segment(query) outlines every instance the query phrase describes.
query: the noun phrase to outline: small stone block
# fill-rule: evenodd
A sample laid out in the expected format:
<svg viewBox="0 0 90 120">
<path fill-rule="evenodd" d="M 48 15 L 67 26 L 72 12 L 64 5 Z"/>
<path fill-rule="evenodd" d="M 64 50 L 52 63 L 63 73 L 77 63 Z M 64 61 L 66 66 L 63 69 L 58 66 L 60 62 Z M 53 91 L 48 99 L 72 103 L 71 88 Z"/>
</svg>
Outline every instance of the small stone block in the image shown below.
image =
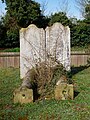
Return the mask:
<svg viewBox="0 0 90 120">
<path fill-rule="evenodd" d="M 31 89 L 29 89 L 25 87 L 26 88 L 20 88 L 22 89 L 19 88 L 14 91 L 14 103 L 19 103 L 23 104 L 24 103 L 28 103 L 33 102 L 33 90 Z"/>
<path fill-rule="evenodd" d="M 55 99 L 60 100 L 68 100 L 72 99 L 73 101 L 74 95 L 73 85 L 72 84 L 62 83 L 58 85 L 56 85 L 55 92 Z"/>
</svg>

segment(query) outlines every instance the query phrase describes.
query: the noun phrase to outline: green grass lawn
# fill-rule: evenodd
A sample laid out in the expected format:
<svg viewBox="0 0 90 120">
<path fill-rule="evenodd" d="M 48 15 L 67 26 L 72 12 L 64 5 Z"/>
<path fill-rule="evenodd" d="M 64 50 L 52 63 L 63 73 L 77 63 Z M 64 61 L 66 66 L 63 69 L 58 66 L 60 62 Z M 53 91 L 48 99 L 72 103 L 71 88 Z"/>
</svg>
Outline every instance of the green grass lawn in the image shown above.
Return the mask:
<svg viewBox="0 0 90 120">
<path fill-rule="evenodd" d="M 21 104 L 14 104 L 13 101 L 13 92 L 21 83 L 19 76 L 19 69 L 10 68 L 6 69 L 0 69 L 0 120 L 90 120 L 90 66 L 89 68 L 83 67 L 79 67 L 81 68 L 73 68 L 72 73 L 73 76 L 72 77 L 74 81 L 75 89 L 75 96 L 74 100 L 56 101 L 58 100 L 43 100 L 38 102 L 38 101 L 34 103 L 19 105 Z"/>
<path fill-rule="evenodd" d="M 77 46 L 79 47 L 75 46 L 77 47 L 71 47 L 71 51 L 82 51 L 80 52 L 85 51 L 86 51 L 90 52 L 90 46 L 85 47 L 81 47 Z M 18 47 L 16 48 L 10 48 L 0 49 L 0 52 L 20 52 L 20 48 Z"/>
<path fill-rule="evenodd" d="M 0 49 L 0 52 L 20 52 L 20 48 L 6 48 L 4 49 Z"/>
<path fill-rule="evenodd" d="M 71 51 L 87 51 L 89 49 L 90 52 L 90 46 L 88 47 L 79 47 L 75 46 L 77 47 L 71 47 Z M 20 48 L 6 48 L 4 49 L 0 49 L 0 52 L 20 52 Z"/>
</svg>

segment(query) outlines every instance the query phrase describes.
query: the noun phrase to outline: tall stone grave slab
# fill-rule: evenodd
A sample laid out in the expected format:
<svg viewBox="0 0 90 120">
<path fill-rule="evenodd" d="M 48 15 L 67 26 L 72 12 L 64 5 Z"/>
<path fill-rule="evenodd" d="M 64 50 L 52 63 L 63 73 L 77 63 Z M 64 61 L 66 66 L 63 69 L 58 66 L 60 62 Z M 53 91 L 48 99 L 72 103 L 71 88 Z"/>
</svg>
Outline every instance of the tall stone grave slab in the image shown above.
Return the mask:
<svg viewBox="0 0 90 120">
<path fill-rule="evenodd" d="M 46 28 L 46 47 L 48 55 L 49 56 L 50 56 L 55 59 L 56 62 L 58 63 L 62 63 L 63 65 L 66 69 L 66 70 L 70 70 L 70 31 L 69 27 L 65 27 L 61 24 L 59 23 L 55 23 L 53 26 L 49 27 Z M 50 60 L 50 57 L 49 58 Z"/>
<path fill-rule="evenodd" d="M 45 32 L 42 28 L 40 29 L 35 26 L 35 25 L 32 24 L 30 25 L 26 28 L 22 28 L 20 31 L 20 76 L 21 78 L 25 77 L 25 75 L 29 69 L 30 70 L 33 66 L 34 68 L 36 64 L 40 61 L 44 61 L 45 59 Z"/>
<path fill-rule="evenodd" d="M 38 28 L 34 25 L 33 24 L 26 28 L 22 28 L 20 32 L 20 72 L 21 78 L 25 77 L 25 75 L 29 69 L 30 69 L 35 66 L 38 62 L 41 62 L 46 61 L 47 63 L 53 61 L 53 57 L 54 59 L 54 61 L 58 63 L 62 63 L 66 70 L 70 70 L 70 31 L 69 27 L 65 27 L 59 23 L 55 23 L 53 26 L 49 27 L 47 27 L 44 31 L 42 28 Z"/>
</svg>

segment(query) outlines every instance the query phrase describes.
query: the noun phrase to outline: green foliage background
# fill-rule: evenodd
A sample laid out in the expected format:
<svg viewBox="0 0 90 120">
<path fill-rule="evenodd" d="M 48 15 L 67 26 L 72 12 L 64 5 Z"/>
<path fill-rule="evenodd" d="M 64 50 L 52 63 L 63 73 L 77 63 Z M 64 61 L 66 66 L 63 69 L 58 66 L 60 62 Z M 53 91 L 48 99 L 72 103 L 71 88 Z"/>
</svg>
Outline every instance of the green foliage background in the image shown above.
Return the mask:
<svg viewBox="0 0 90 120">
<path fill-rule="evenodd" d="M 90 2 L 89 0 L 85 0 L 87 1 L 84 7 L 85 7 L 84 12 L 84 17 L 86 17 L 82 20 L 78 20 L 75 18 L 68 18 L 66 13 L 60 12 L 55 13 L 50 15 L 51 16 L 44 16 L 40 8 L 40 4 L 32 0 L 11 0 L 1 0 L 6 3 L 6 7 L 7 11 L 5 16 L 0 20 L 0 48 L 12 48 L 19 47 L 19 31 L 21 28 L 22 27 L 27 27 L 28 25 L 33 23 L 34 24 L 38 27 L 42 28 L 46 28 L 46 26 L 50 26 L 54 24 L 55 22 L 59 22 L 64 25 L 67 26 L 67 24 L 70 28 L 71 32 L 71 47 L 76 47 L 74 46 L 83 47 L 88 47 L 90 44 Z"/>
<path fill-rule="evenodd" d="M 72 46 L 84 47 L 88 47 L 86 46 L 90 45 L 90 24 L 85 23 L 84 21 L 80 21 L 79 24 L 77 21 L 77 25 L 73 25 L 71 28 L 71 46 L 74 47 Z"/>
</svg>

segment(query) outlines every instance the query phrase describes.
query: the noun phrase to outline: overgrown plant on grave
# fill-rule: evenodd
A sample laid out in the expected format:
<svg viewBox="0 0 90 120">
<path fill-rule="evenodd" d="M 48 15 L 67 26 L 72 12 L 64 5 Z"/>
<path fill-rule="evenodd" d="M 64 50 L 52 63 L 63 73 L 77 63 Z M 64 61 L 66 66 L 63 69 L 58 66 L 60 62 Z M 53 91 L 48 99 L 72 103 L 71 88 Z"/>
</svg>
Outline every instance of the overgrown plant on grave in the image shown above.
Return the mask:
<svg viewBox="0 0 90 120">
<path fill-rule="evenodd" d="M 65 69 L 62 64 L 59 63 L 54 66 L 52 66 L 52 63 L 50 63 L 48 64 L 44 62 L 43 63 L 39 63 L 34 67 L 27 72 L 25 77 L 23 79 L 22 86 L 21 84 L 20 89 L 26 88 L 34 90 L 33 91 L 33 98 L 34 102 L 35 100 L 50 99 L 51 99 L 55 97 L 55 89 L 57 84 L 69 84 L 70 78 L 68 77 L 68 73 Z M 54 65 L 56 63 L 54 62 L 53 62 Z"/>
<path fill-rule="evenodd" d="M 45 62 L 41 63 L 40 63 L 28 71 L 25 78 L 23 78 L 23 82 L 21 87 L 25 86 L 30 89 L 33 89 L 34 95 L 34 99 L 47 99 L 54 98 L 54 92 L 56 84 L 60 79 L 62 77 L 63 77 L 61 82 L 68 83 L 69 81 L 67 76 L 67 72 L 63 66 L 62 64 L 58 64 L 52 67 L 50 63 L 50 65 L 45 63 Z"/>
</svg>

